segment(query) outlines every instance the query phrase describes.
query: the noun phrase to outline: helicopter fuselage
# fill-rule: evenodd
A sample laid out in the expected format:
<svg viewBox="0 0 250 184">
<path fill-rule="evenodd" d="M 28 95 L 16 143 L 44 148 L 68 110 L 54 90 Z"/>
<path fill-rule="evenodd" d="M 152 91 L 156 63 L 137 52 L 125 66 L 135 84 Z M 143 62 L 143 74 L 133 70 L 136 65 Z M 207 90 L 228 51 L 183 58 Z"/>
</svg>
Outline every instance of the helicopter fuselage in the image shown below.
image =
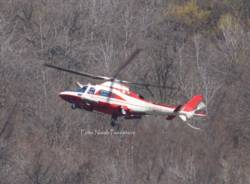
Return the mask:
<svg viewBox="0 0 250 184">
<path fill-rule="evenodd" d="M 65 91 L 60 93 L 59 96 L 66 101 L 72 104 L 72 108 L 77 108 L 84 109 L 90 111 L 97 111 L 119 117 L 119 116 L 123 116 L 128 119 L 139 118 L 143 115 L 166 115 L 173 114 L 176 108 L 175 106 L 159 105 L 146 100 L 135 92 L 129 90 L 129 88 L 124 85 L 118 83 L 110 82 L 106 82 L 99 85 L 93 85 L 89 84 L 77 90 L 73 91 Z"/>
</svg>

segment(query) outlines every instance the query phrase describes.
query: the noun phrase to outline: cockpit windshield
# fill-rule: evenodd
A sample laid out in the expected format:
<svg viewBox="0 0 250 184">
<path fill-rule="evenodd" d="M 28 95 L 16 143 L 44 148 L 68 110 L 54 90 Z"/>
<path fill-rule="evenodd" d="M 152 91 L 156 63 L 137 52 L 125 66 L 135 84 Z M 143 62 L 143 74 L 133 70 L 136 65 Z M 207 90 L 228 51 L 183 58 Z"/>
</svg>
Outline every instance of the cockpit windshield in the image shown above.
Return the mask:
<svg viewBox="0 0 250 184">
<path fill-rule="evenodd" d="M 76 92 L 79 92 L 84 93 L 88 87 L 89 86 L 83 86 L 82 88 L 78 88 L 77 87 Z"/>
</svg>

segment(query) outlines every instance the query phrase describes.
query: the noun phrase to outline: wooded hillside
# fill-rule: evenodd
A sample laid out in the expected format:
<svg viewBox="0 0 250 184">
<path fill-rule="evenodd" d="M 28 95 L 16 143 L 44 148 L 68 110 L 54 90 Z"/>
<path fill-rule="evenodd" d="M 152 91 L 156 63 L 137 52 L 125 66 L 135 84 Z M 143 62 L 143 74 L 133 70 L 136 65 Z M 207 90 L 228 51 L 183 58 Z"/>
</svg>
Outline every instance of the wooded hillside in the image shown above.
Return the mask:
<svg viewBox="0 0 250 184">
<path fill-rule="evenodd" d="M 56 184 L 109 183 L 140 184 L 138 183 L 159 184 L 245 184 L 250 183 L 250 64 L 250 0 L 89 0 L 0 0 L 0 184 Z M 191 123 L 201 127 L 202 131 L 195 131 L 178 119 L 169 122 L 163 117 L 146 117 L 140 120 L 120 120 L 122 130 L 135 132 L 135 135 L 125 135 L 99 136 L 83 135 L 81 131 L 107 130 L 111 129 L 109 116 L 103 114 L 71 109 L 69 104 L 59 98 L 58 93 L 67 89 L 75 89 L 75 81 L 99 83 L 96 81 L 45 68 L 43 63 L 49 63 L 68 68 L 100 75 L 112 76 L 136 48 L 141 48 L 142 52 L 121 73 L 119 78 L 126 80 L 172 86 L 174 89 L 162 89 L 131 86 L 136 91 L 153 101 L 170 104 L 182 104 L 195 94 L 204 94 L 208 117 L 204 120 L 193 119 Z"/>
</svg>

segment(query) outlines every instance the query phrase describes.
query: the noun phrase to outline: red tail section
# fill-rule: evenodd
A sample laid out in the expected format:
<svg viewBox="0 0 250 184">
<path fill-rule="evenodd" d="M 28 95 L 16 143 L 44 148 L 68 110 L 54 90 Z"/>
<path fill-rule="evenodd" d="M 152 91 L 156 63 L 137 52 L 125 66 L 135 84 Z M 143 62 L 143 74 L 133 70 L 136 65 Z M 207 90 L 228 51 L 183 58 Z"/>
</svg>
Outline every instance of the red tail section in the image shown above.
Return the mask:
<svg viewBox="0 0 250 184">
<path fill-rule="evenodd" d="M 196 112 L 206 107 L 206 105 L 202 102 L 203 98 L 203 96 L 199 95 L 195 95 L 197 96 L 193 96 L 187 103 L 183 105 L 181 110 L 179 114 L 179 117 L 184 121 L 186 121 L 194 116 L 204 116 L 206 115 L 202 113 L 198 113 Z"/>
<path fill-rule="evenodd" d="M 173 114 L 168 116 L 167 119 L 167 120 L 171 120 L 175 118 L 177 114 L 183 121 L 186 121 L 194 116 L 198 116 L 202 117 L 206 116 L 206 114 L 199 112 L 201 113 L 196 112 L 206 107 L 206 105 L 202 102 L 203 98 L 203 96 L 199 95 L 195 95 L 197 96 L 193 96 L 186 104 L 178 106 L 174 111 Z"/>
<path fill-rule="evenodd" d="M 203 96 L 199 95 L 195 95 L 197 96 L 193 96 L 187 103 L 182 106 L 182 111 L 190 112 L 195 110 L 201 102 L 203 100 Z"/>
</svg>

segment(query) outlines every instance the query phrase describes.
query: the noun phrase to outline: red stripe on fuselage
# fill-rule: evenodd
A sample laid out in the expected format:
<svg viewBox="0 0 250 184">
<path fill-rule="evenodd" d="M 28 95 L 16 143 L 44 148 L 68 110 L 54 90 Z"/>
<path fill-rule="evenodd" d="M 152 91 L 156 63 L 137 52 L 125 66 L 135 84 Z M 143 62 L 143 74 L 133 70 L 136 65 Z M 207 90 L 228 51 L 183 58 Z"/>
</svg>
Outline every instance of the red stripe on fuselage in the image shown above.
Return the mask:
<svg viewBox="0 0 250 184">
<path fill-rule="evenodd" d="M 94 110 L 105 113 L 110 114 L 114 114 L 118 115 L 122 114 L 120 112 L 120 106 L 118 105 L 112 104 L 105 102 L 98 102 L 98 104 L 94 106 Z"/>
</svg>

